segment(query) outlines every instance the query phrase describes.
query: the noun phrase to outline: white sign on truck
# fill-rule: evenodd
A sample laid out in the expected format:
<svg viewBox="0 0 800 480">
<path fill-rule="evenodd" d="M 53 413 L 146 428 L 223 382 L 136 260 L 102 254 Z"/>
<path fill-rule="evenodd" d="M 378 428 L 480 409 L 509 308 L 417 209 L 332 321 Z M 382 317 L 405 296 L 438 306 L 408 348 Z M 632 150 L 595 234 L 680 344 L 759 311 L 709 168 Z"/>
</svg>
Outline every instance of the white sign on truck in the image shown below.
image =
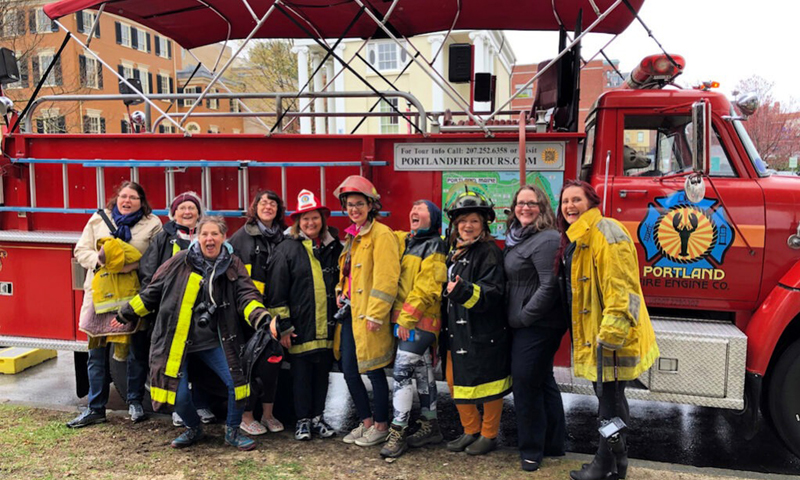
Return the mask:
<svg viewBox="0 0 800 480">
<path fill-rule="evenodd" d="M 395 145 L 394 158 L 394 169 L 404 171 L 429 171 L 433 170 L 448 171 L 495 171 L 519 169 L 519 147 L 518 143 L 484 142 L 473 143 L 399 143 Z M 536 142 L 526 144 L 527 171 L 557 171 L 564 169 L 564 142 Z"/>
</svg>

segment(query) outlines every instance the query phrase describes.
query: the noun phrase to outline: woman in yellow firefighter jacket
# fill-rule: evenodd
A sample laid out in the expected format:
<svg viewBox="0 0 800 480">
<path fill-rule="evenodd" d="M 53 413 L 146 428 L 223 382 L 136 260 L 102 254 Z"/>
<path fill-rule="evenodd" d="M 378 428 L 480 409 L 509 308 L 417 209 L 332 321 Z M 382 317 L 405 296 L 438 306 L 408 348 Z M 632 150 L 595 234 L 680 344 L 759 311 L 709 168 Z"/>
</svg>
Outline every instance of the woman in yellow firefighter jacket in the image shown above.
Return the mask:
<svg viewBox="0 0 800 480">
<path fill-rule="evenodd" d="M 361 423 L 343 438 L 344 442 L 364 446 L 376 445 L 385 441 L 388 436 L 389 402 L 388 382 L 383 368 L 391 362 L 394 355 L 394 346 L 390 321 L 391 309 L 397 293 L 400 274 L 400 258 L 398 240 L 391 229 L 377 221 L 380 205 L 379 196 L 373 184 L 364 177 L 354 175 L 345 179 L 334 191 L 352 223 L 345 231 L 347 236 L 343 252 L 339 259 L 340 281 L 337 287 L 337 303 L 341 306 L 351 305 L 337 313 L 337 325 L 334 341 L 334 353 L 340 361 L 341 368 Z M 372 384 L 374 401 L 374 418 L 365 386 L 360 375 L 365 373 Z"/>
<path fill-rule="evenodd" d="M 394 385 L 393 394 L 394 417 L 391 424 L 389 438 L 380 452 L 382 456 L 395 458 L 401 456 L 409 446 L 418 447 L 428 444 L 441 442 L 443 438 L 438 425 L 436 402 L 438 395 L 433 365 L 436 343 L 441 327 L 441 305 L 442 287 L 447 278 L 445 265 L 446 245 L 440 236 L 442 212 L 434 203 L 427 200 L 418 200 L 413 205 L 409 215 L 410 232 L 396 231 L 402 249 L 401 274 L 398 294 L 393 307 L 392 320 L 398 341 L 398 345 L 393 372 Z M 415 433 L 407 438 L 407 431 L 415 389 L 419 395 L 421 413 Z M 416 390 L 412 382 L 416 378 Z"/>
<path fill-rule="evenodd" d="M 472 455 L 486 454 L 496 448 L 502 410 L 502 398 L 511 391 L 512 383 L 510 373 L 510 338 L 506 316 L 504 295 L 505 287 L 504 262 L 502 253 L 489 232 L 489 223 L 496 219 L 492 203 L 480 193 L 467 191 L 458 196 L 447 211 L 450 222 L 450 252 L 447 259 L 448 279 L 444 294 L 446 321 L 441 343 L 447 348 L 446 375 L 453 399 L 456 404 L 464 431 L 461 436 L 446 445 L 450 451 L 464 451 Z M 476 404 L 483 404 L 484 410 L 482 419 Z"/>
<path fill-rule="evenodd" d="M 291 216 L 295 223 L 291 228 L 287 239 L 277 246 L 274 263 L 269 273 L 266 303 L 271 312 L 280 312 L 282 321 L 288 321 L 293 329 L 290 335 L 283 336 L 281 342 L 290 354 L 295 413 L 297 418 L 295 433 L 296 440 L 310 440 L 312 433 L 322 438 L 332 437 L 335 432 L 325 421 L 323 416 L 333 358 L 332 354 L 334 325 L 333 316 L 336 312 L 335 287 L 339 279 L 338 259 L 343 248 L 336 229 L 327 225 L 326 219 L 330 214 L 330 210 L 321 204 L 310 190 L 301 190 L 298 196 L 297 207 Z"/>
<path fill-rule="evenodd" d="M 157 270 L 149 285 L 120 310 L 119 320 L 123 322 L 155 312 L 156 319 L 153 329 L 150 362 L 151 396 L 155 409 L 164 404 L 173 405 L 187 427 L 186 431 L 171 443 L 174 448 L 186 447 L 198 441 L 203 435 L 201 421 L 195 410 L 189 388 L 188 370 L 194 362 L 203 362 L 224 382 L 228 390 L 228 409 L 225 438 L 226 443 L 242 450 L 251 450 L 256 443 L 238 432 L 246 399 L 249 395 L 249 385 L 239 356 L 244 344 L 241 319 L 256 328 L 268 315 L 258 292 L 240 260 L 232 253 L 233 249 L 225 240 L 227 227 L 222 217 L 204 217 L 198 224 L 198 239 L 187 250 L 179 252 Z"/>
<path fill-rule="evenodd" d="M 139 289 L 139 281 L 136 273 L 141 255 L 162 228 L 160 219 L 153 214 L 143 188 L 135 182 L 123 182 L 103 210 L 91 215 L 74 250 L 76 259 L 87 271 L 84 287 L 84 298 L 80 314 L 80 328 L 89 335 L 88 373 L 89 385 L 88 408 L 66 425 L 72 428 L 77 428 L 106 421 L 105 408 L 109 395 L 107 377 L 107 364 L 111 343 L 115 343 L 114 355 L 119 361 L 126 358 L 131 329 L 126 329 L 126 335 L 109 335 L 119 329 L 108 326 L 118 308 L 126 303 Z M 129 408 L 133 421 L 144 419 L 141 404 L 131 403 Z M 123 271 L 111 267 L 118 262 L 115 257 L 129 257 L 131 251 L 139 256 L 131 263 L 124 261 Z M 108 291 L 102 291 L 98 282 L 114 278 Z M 120 286 L 126 292 L 120 295 Z M 140 411 L 142 415 L 133 416 Z"/>
<path fill-rule="evenodd" d="M 639 281 L 639 268 L 635 247 L 628 231 L 616 220 L 604 217 L 598 208 L 600 200 L 593 187 L 584 181 L 566 181 L 561 193 L 557 224 L 562 235 L 558 269 L 564 288 L 568 311 L 571 317 L 573 361 L 574 375 L 592 381 L 599 398 L 599 419 L 602 424 L 617 416 L 630 426 L 629 408 L 624 392 L 627 381 L 634 380 L 653 365 L 659 352 Z M 572 480 L 595 480 L 626 477 L 628 463 L 624 432 L 607 438 L 601 434 L 598 450 L 592 462 L 579 471 L 570 471 Z M 598 388 L 598 345 L 603 347 L 603 384 L 601 395 Z M 615 382 L 615 369 L 619 381 Z"/>
</svg>

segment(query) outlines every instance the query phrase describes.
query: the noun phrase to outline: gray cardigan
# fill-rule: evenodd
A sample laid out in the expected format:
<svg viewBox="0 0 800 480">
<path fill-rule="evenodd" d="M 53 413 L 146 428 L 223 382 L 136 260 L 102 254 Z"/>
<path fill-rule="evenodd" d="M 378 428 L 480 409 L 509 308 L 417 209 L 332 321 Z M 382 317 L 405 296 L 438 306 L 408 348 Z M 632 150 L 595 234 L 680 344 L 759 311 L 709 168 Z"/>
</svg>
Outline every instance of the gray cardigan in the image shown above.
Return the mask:
<svg viewBox="0 0 800 480">
<path fill-rule="evenodd" d="M 560 241 L 559 234 L 554 230 L 546 230 L 531 235 L 512 247 L 506 248 L 504 252 L 504 264 L 506 276 L 506 302 L 509 325 L 513 328 L 521 328 L 533 326 L 556 328 L 567 327 L 567 320 L 562 310 L 558 283 L 554 271 L 554 264 Z"/>
</svg>

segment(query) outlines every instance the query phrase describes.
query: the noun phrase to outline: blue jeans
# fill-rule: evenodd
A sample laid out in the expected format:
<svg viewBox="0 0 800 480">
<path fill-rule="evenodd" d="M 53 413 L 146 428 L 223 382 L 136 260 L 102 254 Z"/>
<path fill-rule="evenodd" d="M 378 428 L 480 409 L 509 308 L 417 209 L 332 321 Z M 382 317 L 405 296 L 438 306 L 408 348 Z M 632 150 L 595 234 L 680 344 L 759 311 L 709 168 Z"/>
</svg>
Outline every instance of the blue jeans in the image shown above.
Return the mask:
<svg viewBox="0 0 800 480">
<path fill-rule="evenodd" d="M 368 393 L 359 372 L 355 340 L 353 336 L 352 319 L 348 318 L 342 322 L 340 349 L 341 356 L 340 367 L 361 421 L 373 417 L 370 405 Z M 374 414 L 373 420 L 378 423 L 388 422 L 389 413 L 389 390 L 387 378 L 382 367 L 368 372 L 366 374 L 372 385 L 373 390 Z"/>
<path fill-rule="evenodd" d="M 112 344 L 107 344 L 107 346 L 88 350 L 87 371 L 89 384 L 88 403 L 88 407 L 95 411 L 104 412 L 109 398 L 109 384 L 106 378 L 107 375 L 109 350 Z"/>
<path fill-rule="evenodd" d="M 149 329 L 132 334 L 127 361 L 127 396 L 126 400 L 128 404 L 135 403 L 142 403 L 144 397 L 145 385 L 148 376 L 149 368 L 150 332 Z"/>
<path fill-rule="evenodd" d="M 191 362 L 202 361 L 225 383 L 228 391 L 228 407 L 226 426 L 238 429 L 242 419 L 243 409 L 237 408 L 236 403 L 234 382 L 230 373 L 227 361 L 222 347 L 217 347 L 212 349 L 195 352 L 187 354 L 181 367 L 180 380 L 176 396 L 175 410 L 188 428 L 196 428 L 201 422 L 196 410 L 189 387 L 188 367 Z"/>
</svg>

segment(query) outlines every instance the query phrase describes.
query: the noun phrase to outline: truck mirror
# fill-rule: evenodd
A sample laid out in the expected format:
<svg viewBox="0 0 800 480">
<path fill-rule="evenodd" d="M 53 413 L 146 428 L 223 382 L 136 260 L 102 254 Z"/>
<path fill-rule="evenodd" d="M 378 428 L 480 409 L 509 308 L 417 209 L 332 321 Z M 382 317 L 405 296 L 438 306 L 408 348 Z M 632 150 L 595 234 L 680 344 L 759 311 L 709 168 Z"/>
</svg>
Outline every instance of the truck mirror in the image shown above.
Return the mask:
<svg viewBox="0 0 800 480">
<path fill-rule="evenodd" d="M 707 174 L 710 142 L 711 120 L 711 111 L 710 106 L 705 100 L 701 100 L 692 105 L 692 132 L 691 147 L 693 158 L 693 171 L 699 173 Z"/>
<path fill-rule="evenodd" d="M 760 100 L 757 94 L 753 92 L 748 93 L 744 93 L 740 95 L 736 98 L 735 103 L 737 107 L 744 116 L 750 116 L 754 114 L 760 105 Z"/>
</svg>

